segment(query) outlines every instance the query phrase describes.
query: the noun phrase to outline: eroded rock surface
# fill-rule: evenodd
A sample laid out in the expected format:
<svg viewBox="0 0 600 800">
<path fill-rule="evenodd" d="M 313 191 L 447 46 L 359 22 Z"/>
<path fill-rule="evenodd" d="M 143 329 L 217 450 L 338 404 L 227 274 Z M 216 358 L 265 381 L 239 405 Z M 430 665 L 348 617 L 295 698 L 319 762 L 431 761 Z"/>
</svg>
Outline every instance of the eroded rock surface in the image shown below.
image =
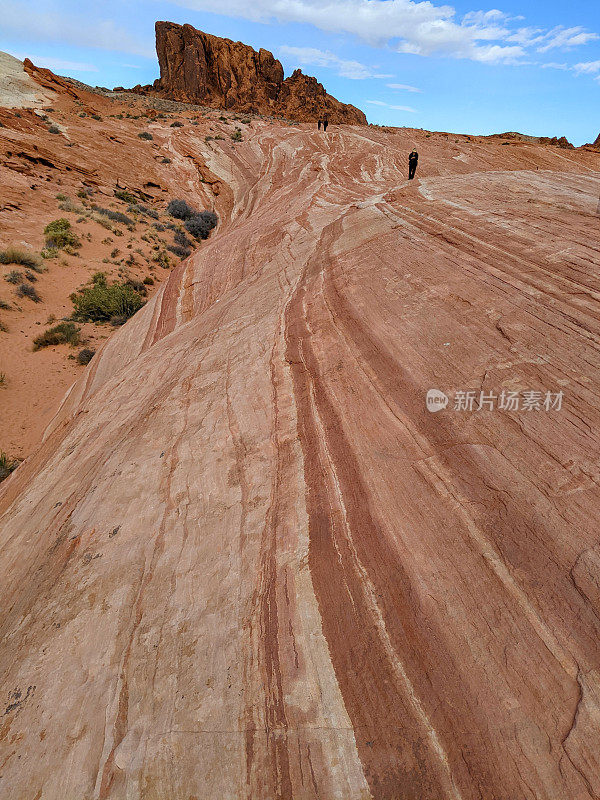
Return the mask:
<svg viewBox="0 0 600 800">
<path fill-rule="evenodd" d="M 297 70 L 285 81 L 282 64 L 265 48 L 258 51 L 247 45 L 199 31 L 191 26 L 159 21 L 156 25 L 156 46 L 160 69 L 160 79 L 151 87 L 135 87 L 134 91 L 150 91 L 171 99 L 217 106 L 238 111 L 280 115 L 297 121 L 314 121 L 319 114 L 327 113 L 331 123 L 366 124 L 365 114 L 354 106 L 342 103 L 327 93 L 317 80 Z"/>
<path fill-rule="evenodd" d="M 600 795 L 598 545 L 599 319 L 598 154 L 451 136 L 346 127 L 332 134 L 257 122 L 238 147 L 204 140 L 185 128 L 169 141 L 174 176 L 197 158 L 232 198 L 217 237 L 179 266 L 145 308 L 108 341 L 69 393 L 39 449 L 0 488 L 0 796 L 43 800 L 129 798 L 420 800 L 592 800 Z M 562 410 L 426 411 L 424 394 L 431 388 L 499 395 L 502 390 L 565 392 Z M 405 181 L 406 156 L 415 144 L 421 154 L 417 181 Z"/>
</svg>

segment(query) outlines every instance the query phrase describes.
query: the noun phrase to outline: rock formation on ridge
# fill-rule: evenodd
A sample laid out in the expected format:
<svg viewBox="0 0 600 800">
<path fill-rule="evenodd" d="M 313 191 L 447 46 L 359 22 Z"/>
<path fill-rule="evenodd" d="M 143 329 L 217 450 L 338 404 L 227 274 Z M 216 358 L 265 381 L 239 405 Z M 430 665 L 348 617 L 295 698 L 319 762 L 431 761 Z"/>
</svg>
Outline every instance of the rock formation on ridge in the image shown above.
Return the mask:
<svg viewBox="0 0 600 800">
<path fill-rule="evenodd" d="M 282 64 L 269 51 L 262 49 L 256 51 L 248 45 L 202 32 L 189 25 L 158 21 L 156 25 L 156 46 L 160 69 L 160 77 L 152 86 L 136 87 L 131 91 L 145 93 L 156 93 L 160 96 L 182 101 L 226 108 L 238 111 L 278 115 L 298 121 L 314 121 L 319 113 L 327 112 L 331 123 L 366 124 L 365 114 L 354 106 L 342 103 L 326 92 L 321 83 L 297 70 L 285 81 Z"/>
</svg>

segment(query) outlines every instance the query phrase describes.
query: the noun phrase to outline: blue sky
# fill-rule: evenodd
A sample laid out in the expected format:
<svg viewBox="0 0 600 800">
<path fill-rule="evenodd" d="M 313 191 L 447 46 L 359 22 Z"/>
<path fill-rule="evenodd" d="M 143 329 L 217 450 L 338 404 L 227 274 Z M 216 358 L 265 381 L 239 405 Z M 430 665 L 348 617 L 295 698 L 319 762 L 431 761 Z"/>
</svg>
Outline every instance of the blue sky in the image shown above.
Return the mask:
<svg viewBox="0 0 600 800">
<path fill-rule="evenodd" d="M 154 49 L 154 22 L 159 19 L 191 24 L 205 31 L 269 49 L 282 61 L 287 76 L 297 65 L 320 80 L 329 92 L 364 109 L 370 122 L 478 134 L 515 130 L 536 135 L 565 135 L 577 145 L 594 140 L 600 131 L 600 4 L 585 0 L 573 0 L 567 5 L 557 0 L 499 0 L 498 8 L 481 0 L 457 0 L 451 4 L 410 0 L 192 0 L 107 0 L 101 3 L 84 0 L 3 0 L 0 27 L 0 49 L 92 84 L 108 86 L 151 83 L 159 74 Z"/>
</svg>

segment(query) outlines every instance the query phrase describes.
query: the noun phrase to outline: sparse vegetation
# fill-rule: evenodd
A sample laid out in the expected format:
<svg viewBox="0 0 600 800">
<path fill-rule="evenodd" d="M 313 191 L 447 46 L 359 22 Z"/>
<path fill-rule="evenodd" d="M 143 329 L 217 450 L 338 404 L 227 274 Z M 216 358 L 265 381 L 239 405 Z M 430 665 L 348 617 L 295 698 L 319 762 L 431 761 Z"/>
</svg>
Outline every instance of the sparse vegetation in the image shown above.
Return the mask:
<svg viewBox="0 0 600 800">
<path fill-rule="evenodd" d="M 0 388 L 5 388 L 7 385 L 7 378 L 6 373 L 2 372 L 0 372 Z"/>
<path fill-rule="evenodd" d="M 0 299 L 0 309 L 3 310 L 12 310 L 12 306 L 8 303 L 5 301 Z"/>
<path fill-rule="evenodd" d="M 119 199 L 130 204 L 134 204 L 137 203 L 138 198 L 131 192 L 127 189 L 119 188 L 114 190 L 114 196 Z"/>
<path fill-rule="evenodd" d="M 47 247 L 52 248 L 64 249 L 68 251 L 77 248 L 81 246 L 78 236 L 72 231 L 70 222 L 65 218 L 61 218 L 50 223 L 45 227 L 44 231 Z"/>
<path fill-rule="evenodd" d="M 183 123 L 180 121 L 176 120 L 172 123 L 171 123 L 170 127 L 175 128 L 183 127 Z"/>
<path fill-rule="evenodd" d="M 121 223 L 130 226 L 134 226 L 134 220 L 129 217 L 123 213 L 119 211 L 114 211 L 110 209 L 103 208 L 96 205 L 92 205 L 92 209 L 98 213 L 104 216 L 113 221 Z"/>
<path fill-rule="evenodd" d="M 77 362 L 81 365 L 87 365 L 91 360 L 95 354 L 96 350 L 85 348 L 78 353 L 76 358 Z"/>
<path fill-rule="evenodd" d="M 0 251 L 0 263 L 5 264 L 17 264 L 25 266 L 40 272 L 44 270 L 40 256 L 30 251 L 21 249 L 13 246 L 9 246 L 4 250 Z"/>
<path fill-rule="evenodd" d="M 98 322 L 109 321 L 115 317 L 131 317 L 143 306 L 144 302 L 137 291 L 128 283 L 118 283 L 108 284 L 104 273 L 96 273 L 92 279 L 92 285 L 85 287 L 78 293 L 70 295 L 75 309 L 73 316 L 76 320 Z"/>
<path fill-rule="evenodd" d="M 48 127 L 48 132 L 52 134 L 60 134 L 60 129 L 57 125 L 53 124 Z"/>
<path fill-rule="evenodd" d="M 5 280 L 13 285 L 17 285 L 23 282 L 23 274 L 17 270 L 13 270 L 5 276 Z"/>
<path fill-rule="evenodd" d="M 241 142 L 242 140 L 242 132 L 240 128 L 236 127 L 235 131 L 231 134 L 230 138 L 235 142 Z"/>
<path fill-rule="evenodd" d="M 30 285 L 32 284 L 21 283 L 18 287 L 16 291 L 17 296 L 22 297 L 26 297 L 36 303 L 41 302 L 41 298 L 34 286 Z"/>
<path fill-rule="evenodd" d="M 1 320 L 0 321 L 0 332 L 4 332 L 5 333 L 9 332 L 8 326 Z"/>
<path fill-rule="evenodd" d="M 138 133 L 138 137 L 141 139 L 150 141 L 153 140 L 153 136 L 149 132 L 145 131 Z"/>
<path fill-rule="evenodd" d="M 80 328 L 72 322 L 62 322 L 47 330 L 33 340 L 33 350 L 36 351 L 42 348 L 67 343 L 75 347 L 80 341 Z"/>
<path fill-rule="evenodd" d="M 20 460 L 11 458 L 3 451 L 0 451 L 0 482 L 9 476 L 20 464 Z"/>
<path fill-rule="evenodd" d="M 151 276 L 147 276 L 143 279 L 143 283 L 146 285 L 150 285 L 150 286 L 154 285 L 154 280 Z"/>
</svg>

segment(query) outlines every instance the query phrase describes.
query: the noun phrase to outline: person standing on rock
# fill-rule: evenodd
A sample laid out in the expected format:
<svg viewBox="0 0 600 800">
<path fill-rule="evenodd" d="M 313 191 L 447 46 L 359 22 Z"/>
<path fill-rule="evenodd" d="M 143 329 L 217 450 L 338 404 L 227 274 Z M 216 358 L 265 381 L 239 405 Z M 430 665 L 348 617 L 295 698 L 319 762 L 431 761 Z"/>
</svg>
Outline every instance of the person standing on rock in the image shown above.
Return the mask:
<svg viewBox="0 0 600 800">
<path fill-rule="evenodd" d="M 322 118 L 320 117 L 319 116 L 318 123 L 318 129 L 320 132 L 322 123 Z"/>
<path fill-rule="evenodd" d="M 324 114 L 323 117 L 323 129 L 325 133 L 327 131 L 328 123 L 329 123 L 328 114 Z"/>
<path fill-rule="evenodd" d="M 418 153 L 415 148 L 409 155 L 409 180 L 412 180 L 414 177 L 416 172 L 418 161 Z"/>
</svg>

